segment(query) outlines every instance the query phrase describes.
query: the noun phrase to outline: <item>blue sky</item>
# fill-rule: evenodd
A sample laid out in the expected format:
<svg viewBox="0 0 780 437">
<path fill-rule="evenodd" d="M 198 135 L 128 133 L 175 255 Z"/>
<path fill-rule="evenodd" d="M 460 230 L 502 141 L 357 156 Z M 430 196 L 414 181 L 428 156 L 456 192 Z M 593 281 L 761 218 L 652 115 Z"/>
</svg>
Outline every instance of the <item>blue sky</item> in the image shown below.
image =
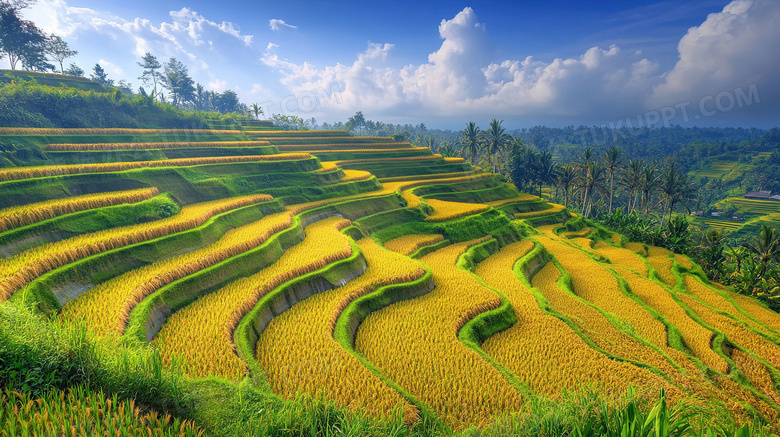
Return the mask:
<svg viewBox="0 0 780 437">
<path fill-rule="evenodd" d="M 630 3 L 614 1 L 471 1 L 462 3 L 424 0 L 387 2 L 241 1 L 236 0 L 173 2 L 150 1 L 40 0 L 24 14 L 48 32 L 58 34 L 80 52 L 74 61 L 87 71 L 98 61 L 114 79 L 125 79 L 138 88 L 140 69 L 134 64 L 146 50 L 163 60 L 173 56 L 186 64 L 195 80 L 216 91 L 235 89 L 245 103 L 261 103 L 269 113 L 294 114 L 324 122 L 342 121 L 359 109 L 370 119 L 459 129 L 469 119 L 484 124 L 493 117 L 507 120 L 507 126 L 602 124 L 620 126 L 640 123 L 757 126 L 775 126 L 780 112 L 780 30 L 780 1 L 772 0 L 635 1 Z"/>
</svg>

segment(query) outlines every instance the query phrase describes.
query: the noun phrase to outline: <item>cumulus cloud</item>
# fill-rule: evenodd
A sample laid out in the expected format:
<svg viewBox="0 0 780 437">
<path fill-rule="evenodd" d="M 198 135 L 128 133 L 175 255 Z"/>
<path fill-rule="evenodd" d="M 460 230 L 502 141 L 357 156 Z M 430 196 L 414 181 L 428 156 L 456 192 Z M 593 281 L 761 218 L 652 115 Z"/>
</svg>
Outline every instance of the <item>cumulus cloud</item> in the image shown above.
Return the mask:
<svg viewBox="0 0 780 437">
<path fill-rule="evenodd" d="M 481 69 L 492 59 L 492 46 L 487 36 L 484 24 L 478 22 L 476 13 L 468 6 L 451 20 L 443 20 L 439 26 L 439 32 L 443 41 L 440 48 L 428 56 L 428 63 L 415 67 L 409 66 L 401 72 L 404 82 L 404 90 L 407 96 L 422 102 L 446 104 L 483 95 L 487 81 Z"/>
<path fill-rule="evenodd" d="M 209 47 L 213 47 L 213 42 L 207 39 L 214 35 L 226 35 L 239 40 L 246 46 L 250 45 L 253 39 L 252 35 L 242 34 L 238 26 L 233 23 L 224 21 L 220 22 L 209 20 L 202 15 L 186 7 L 169 13 L 171 20 L 156 25 L 147 19 L 137 18 L 129 20 L 107 13 L 91 9 L 69 6 L 65 0 L 40 0 L 27 11 L 27 16 L 38 24 L 44 31 L 66 37 L 76 35 L 81 31 L 92 30 L 116 39 L 127 38 L 134 42 L 133 54 L 140 56 L 156 47 L 161 47 L 170 52 L 179 52 L 191 57 L 192 53 L 186 48 L 201 46 L 208 43 Z"/>
<path fill-rule="evenodd" d="M 219 23 L 207 19 L 198 13 L 188 8 L 184 7 L 178 11 L 171 11 L 172 23 L 163 22 L 160 26 L 161 32 L 166 35 L 186 34 L 194 45 L 202 45 L 204 42 L 202 38 L 208 28 L 216 29 L 241 41 L 248 47 L 251 43 L 254 36 L 241 34 L 240 29 L 234 23 L 223 21 Z"/>
<path fill-rule="evenodd" d="M 398 69 L 386 65 L 394 45 L 370 43 L 368 49 L 359 55 L 352 65 L 339 64 L 322 68 L 306 63 L 299 65 L 282 60 L 278 55 L 267 55 L 261 60 L 282 73 L 281 82 L 296 93 L 327 88 L 335 84 L 340 86 L 344 109 L 349 112 L 356 109 L 393 110 L 424 109 L 429 113 L 442 116 L 472 114 L 476 111 L 517 115 L 523 115 L 540 111 L 565 114 L 597 110 L 605 103 L 623 108 L 646 98 L 654 79 L 655 64 L 635 53 L 624 53 L 617 47 L 602 49 L 594 47 L 578 58 L 541 62 L 529 57 L 521 61 L 492 62 L 494 50 L 485 28 L 471 8 L 466 8 L 451 19 L 442 21 L 438 28 L 443 44 L 428 56 L 428 62 L 420 65 L 411 65 Z"/>
<path fill-rule="evenodd" d="M 269 28 L 274 31 L 279 31 L 283 28 L 285 27 L 295 29 L 297 29 L 297 26 L 291 25 L 280 19 L 270 19 L 269 22 Z"/>
<path fill-rule="evenodd" d="M 282 59 L 276 54 L 266 54 L 261 60 L 268 66 L 278 70 L 282 74 L 281 83 L 295 94 L 315 92 L 337 88 L 341 91 L 340 97 L 345 104 L 341 107 L 352 109 L 357 107 L 390 108 L 402 103 L 404 99 L 400 71 L 384 66 L 388 54 L 395 47 L 391 44 L 378 44 L 370 43 L 366 51 L 358 55 L 356 61 L 351 65 L 338 64 L 320 69 L 306 62 L 300 65 L 295 64 Z"/>
<path fill-rule="evenodd" d="M 710 14 L 700 26 L 691 28 L 678 44 L 679 59 L 673 69 L 666 74 L 663 81 L 656 86 L 648 103 L 651 108 L 691 100 L 695 101 L 703 97 L 756 85 L 760 94 L 776 96 L 780 95 L 780 85 L 776 79 L 780 66 L 780 33 L 777 29 L 780 18 L 780 3 L 776 0 L 735 0 L 726 6 L 721 12 Z M 764 102 L 768 103 L 770 99 L 764 98 Z"/>
<path fill-rule="evenodd" d="M 442 41 L 441 46 L 429 55 L 426 63 L 398 68 L 389 66 L 394 45 L 373 43 L 351 63 L 320 67 L 308 63 L 296 64 L 285 60 L 276 53 L 267 53 L 261 60 L 281 73 L 281 83 L 294 93 L 303 93 L 338 86 L 341 91 L 342 104 L 333 109 L 347 113 L 357 110 L 370 110 L 386 116 L 410 114 L 415 110 L 430 116 L 464 116 L 469 115 L 536 116 L 586 122 L 610 121 L 679 102 L 682 96 L 700 95 L 755 83 L 778 87 L 772 79 L 780 69 L 780 32 L 775 31 L 780 19 L 780 3 L 776 0 L 735 0 L 720 12 L 710 15 L 702 25 L 690 29 L 679 43 L 680 60 L 670 72 L 659 72 L 658 64 L 635 51 L 626 51 L 615 45 L 608 47 L 592 47 L 579 56 L 545 61 L 530 57 L 520 60 L 497 60 L 485 25 L 480 23 L 474 10 L 467 7 L 451 19 L 442 21 L 438 28 Z"/>
</svg>

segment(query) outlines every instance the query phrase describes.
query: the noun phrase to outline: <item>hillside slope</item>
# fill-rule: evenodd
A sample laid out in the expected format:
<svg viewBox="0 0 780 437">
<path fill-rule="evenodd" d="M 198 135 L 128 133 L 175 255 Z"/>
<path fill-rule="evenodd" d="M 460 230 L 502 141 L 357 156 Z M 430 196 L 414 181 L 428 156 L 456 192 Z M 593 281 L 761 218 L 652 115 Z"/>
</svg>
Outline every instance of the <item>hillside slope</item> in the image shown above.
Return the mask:
<svg viewBox="0 0 780 437">
<path fill-rule="evenodd" d="M 446 434 L 489 425 L 545 398 L 562 399 L 567 391 L 595 390 L 608 400 L 634 392 L 651 399 L 662 389 L 672 405 L 692 398 L 729 413 L 734 421 L 777 423 L 780 406 L 780 316 L 753 300 L 707 282 L 700 268 L 677 254 L 633 243 L 594 227 L 564 208 L 518 191 L 499 176 L 486 173 L 459 158 L 448 158 L 384 137 L 353 137 L 342 131 L 277 131 L 256 122 L 230 130 L 0 128 L 0 144 L 35 144 L 37 157 L 13 155 L 15 166 L 0 170 L 0 241 L 0 320 L 12 320 L 20 307 L 30 307 L 65 327 L 81 325 L 119 350 L 153 348 L 155 368 L 143 374 L 161 377 L 164 368 L 177 368 L 190 404 L 177 410 L 158 399 L 150 404 L 190 420 L 179 427 L 199 426 L 215 436 L 251 432 L 265 414 L 259 405 L 305 394 L 376 420 L 404 422 L 412 432 Z M 8 390 L 22 390 L 26 383 L 21 375 L 2 369 L 0 379 Z M 101 375 L 51 386 L 61 390 L 71 383 L 90 382 L 101 389 Z M 241 413 L 218 400 L 238 397 Z"/>
</svg>

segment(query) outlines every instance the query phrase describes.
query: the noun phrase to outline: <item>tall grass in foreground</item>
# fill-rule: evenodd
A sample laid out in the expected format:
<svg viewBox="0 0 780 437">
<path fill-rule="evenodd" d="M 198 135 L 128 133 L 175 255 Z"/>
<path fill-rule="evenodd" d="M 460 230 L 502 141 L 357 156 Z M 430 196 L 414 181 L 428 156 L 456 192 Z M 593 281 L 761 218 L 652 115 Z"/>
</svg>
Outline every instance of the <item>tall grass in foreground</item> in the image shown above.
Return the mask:
<svg viewBox="0 0 780 437">
<path fill-rule="evenodd" d="M 405 427 L 400 416 L 383 420 L 371 419 L 338 407 L 333 403 L 305 397 L 283 402 L 273 394 L 259 390 L 246 383 L 234 384 L 212 378 L 196 380 L 183 379 L 176 369 L 164 369 L 158 354 L 145 348 L 128 348 L 94 336 L 82 325 L 63 325 L 35 316 L 26 308 L 10 303 L 0 303 L 0 393 L 16 390 L 28 404 L 31 398 L 52 398 L 53 390 L 66 390 L 76 386 L 88 387 L 94 392 L 103 392 L 113 405 L 134 400 L 143 413 L 156 409 L 163 416 L 171 413 L 171 422 L 188 420 L 205 429 L 204 435 L 225 436 L 428 436 L 451 435 L 472 436 L 592 436 L 727 437 L 770 436 L 768 429 L 755 422 L 747 426 L 735 425 L 728 412 L 717 406 L 702 407 L 700 402 L 680 402 L 673 408 L 665 404 L 652 411 L 652 403 L 661 404 L 659 398 L 650 401 L 629 397 L 615 402 L 596 390 L 564 394 L 558 399 L 528 398 L 520 411 L 510 416 L 501 417 L 487 427 L 467 429 L 459 435 L 431 424 Z M 0 422 L 0 433 L 10 435 L 6 416 Z M 671 424 L 687 423 L 691 428 L 663 426 L 667 422 Z M 649 418 L 653 433 L 642 433 Z"/>
<path fill-rule="evenodd" d="M 35 315 L 27 307 L 6 302 L 0 304 L 0 388 L 29 393 L 33 396 L 45 396 L 51 389 L 66 389 L 75 385 L 84 385 L 124 399 L 134 399 L 148 406 L 168 411 L 183 411 L 184 405 L 180 387 L 181 379 L 174 365 L 171 369 L 163 369 L 162 360 L 157 352 L 146 348 L 132 348 L 120 345 L 117 338 L 99 339 L 83 323 L 63 324 Z"/>
<path fill-rule="evenodd" d="M 527 403 L 523 412 L 515 416 L 501 418 L 489 427 L 467 430 L 460 435 L 472 437 L 484 436 L 551 437 L 565 436 L 578 437 L 744 437 L 774 436 L 769 429 L 756 423 L 740 425 L 731 422 L 727 413 L 685 402 L 670 406 L 662 389 L 656 400 L 640 399 L 631 392 L 624 397 L 615 401 L 609 401 L 599 391 L 587 390 L 577 393 L 565 393 L 561 399 L 554 401 L 544 398 L 536 398 Z"/>
<path fill-rule="evenodd" d="M 199 429 L 191 422 L 153 411 L 146 411 L 136 406 L 134 401 L 119 401 L 116 395 L 110 398 L 100 391 L 94 392 L 83 386 L 75 386 L 66 391 L 51 391 L 40 397 L 33 397 L 28 393 L 9 390 L 0 391 L 0 436 L 65 436 L 72 437 L 92 435 L 141 436 L 153 435 L 162 437 L 173 436 L 202 436 L 204 431 Z"/>
</svg>

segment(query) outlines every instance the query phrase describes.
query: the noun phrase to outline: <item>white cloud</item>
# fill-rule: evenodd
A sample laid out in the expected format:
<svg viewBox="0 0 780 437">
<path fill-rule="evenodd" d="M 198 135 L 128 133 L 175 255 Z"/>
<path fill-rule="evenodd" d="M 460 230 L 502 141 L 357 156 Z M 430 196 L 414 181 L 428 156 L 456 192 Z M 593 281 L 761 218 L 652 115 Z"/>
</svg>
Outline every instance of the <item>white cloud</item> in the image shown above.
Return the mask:
<svg viewBox="0 0 780 437">
<path fill-rule="evenodd" d="M 125 74 L 123 69 L 115 64 L 111 62 L 101 58 L 98 62 L 104 70 L 108 73 L 109 77 L 117 77 L 124 78 Z"/>
<path fill-rule="evenodd" d="M 297 29 L 297 26 L 291 25 L 280 19 L 270 19 L 269 22 L 269 28 L 274 31 L 279 31 L 284 27 L 295 29 Z"/>
<path fill-rule="evenodd" d="M 140 57 L 146 52 L 156 49 L 173 54 L 178 52 L 191 57 L 191 48 L 204 45 L 207 41 L 206 36 L 212 34 L 223 34 L 239 40 L 247 47 L 251 44 L 253 36 L 242 34 L 234 23 L 223 21 L 219 23 L 209 20 L 202 15 L 188 8 L 170 12 L 171 21 L 155 25 L 149 20 L 138 17 L 130 21 L 112 14 L 87 8 L 70 7 L 65 0 L 40 0 L 27 11 L 27 16 L 48 33 L 53 33 L 65 37 L 77 35 L 79 32 L 92 30 L 115 39 L 128 37 L 134 44 L 133 54 Z M 209 46 L 213 46 L 213 42 L 209 39 Z"/>
<path fill-rule="evenodd" d="M 780 33 L 777 28 L 780 21 L 780 3 L 776 0 L 735 0 L 726 6 L 721 12 L 710 14 L 701 25 L 690 29 L 678 44 L 679 59 L 673 69 L 666 74 L 663 81 L 654 90 L 648 106 L 655 107 L 679 103 L 689 100 L 697 101 L 703 97 L 747 87 L 753 84 L 758 85 L 758 91 L 764 96 L 780 96 L 780 85 L 777 80 L 777 73 L 780 69 Z M 764 104 L 778 99 L 761 98 Z"/>
<path fill-rule="evenodd" d="M 208 82 L 208 89 L 213 91 L 220 92 L 224 91 L 227 87 L 227 83 L 225 80 L 215 79 L 213 80 Z"/>
<path fill-rule="evenodd" d="M 279 47 L 279 46 L 280 45 L 270 42 L 267 44 L 266 51 L 270 51 L 275 49 Z"/>
<path fill-rule="evenodd" d="M 308 63 L 297 65 L 284 60 L 275 54 L 266 54 L 261 60 L 267 65 L 278 70 L 282 75 L 281 83 L 295 94 L 331 90 L 335 84 L 341 91 L 341 98 L 345 104 L 340 106 L 348 110 L 358 107 L 389 108 L 403 102 L 403 94 L 400 71 L 383 66 L 389 52 L 394 48 L 392 44 L 375 44 L 371 43 L 366 51 L 358 55 L 357 60 L 350 66 L 338 64 L 320 70 Z"/>
<path fill-rule="evenodd" d="M 430 115 L 448 116 L 481 113 L 524 115 L 542 111 L 558 115 L 573 114 L 599 110 L 606 104 L 622 110 L 645 99 L 655 79 L 653 75 L 656 65 L 635 53 L 625 53 L 615 46 L 605 50 L 594 47 L 578 58 L 558 59 L 545 63 L 529 57 L 522 61 L 491 62 L 494 50 L 485 29 L 471 8 L 466 8 L 450 20 L 443 20 L 438 29 L 443 40 L 440 48 L 428 56 L 428 62 L 420 65 L 411 65 L 398 69 L 386 65 L 394 45 L 370 43 L 368 49 L 359 55 L 352 65 L 338 65 L 321 68 L 306 63 L 298 65 L 285 61 L 275 54 L 268 54 L 261 60 L 282 73 L 281 82 L 294 93 L 328 89 L 335 83 L 340 87 L 343 103 L 338 109 L 346 113 L 361 109 L 378 111 L 421 110 Z"/>
<path fill-rule="evenodd" d="M 202 36 L 208 28 L 216 29 L 241 41 L 248 47 L 251 43 L 253 35 L 242 35 L 239 28 L 233 23 L 223 21 L 220 23 L 208 20 L 203 16 L 188 8 L 184 7 L 178 11 L 171 11 L 170 15 L 173 19 L 171 23 L 162 22 L 160 26 L 160 30 L 162 34 L 167 35 L 186 34 L 194 45 L 201 45 L 204 43 Z"/>
<path fill-rule="evenodd" d="M 263 87 L 260 84 L 254 83 L 251 88 L 250 93 L 252 95 L 256 95 L 263 91 Z"/>
<path fill-rule="evenodd" d="M 492 58 L 492 46 L 487 36 L 484 24 L 479 23 L 473 10 L 467 7 L 451 20 L 443 20 L 439 26 L 439 32 L 443 41 L 440 49 L 428 56 L 428 63 L 415 68 L 410 66 L 404 69 L 401 73 L 404 80 L 404 91 L 408 96 L 426 103 L 432 103 L 431 98 L 442 104 L 482 95 L 487 84 L 482 69 Z"/>
<path fill-rule="evenodd" d="M 114 21 L 125 21 L 110 14 L 99 12 L 89 8 L 72 7 L 67 5 L 66 0 L 42 0 L 25 11 L 25 18 L 32 20 L 41 28 L 48 33 L 53 33 L 63 37 L 71 36 L 80 30 L 94 28 L 95 24 L 105 20 Z"/>
<path fill-rule="evenodd" d="M 439 26 L 442 45 L 428 56 L 427 62 L 398 68 L 389 67 L 393 44 L 372 44 L 351 63 L 320 67 L 307 63 L 297 64 L 287 61 L 275 53 L 267 53 L 261 60 L 281 73 L 281 82 L 294 94 L 330 89 L 336 84 L 341 91 L 341 104 L 328 110 L 347 114 L 359 110 L 369 111 L 380 116 L 424 116 L 435 117 L 494 116 L 519 117 L 589 123 L 609 122 L 680 102 L 682 98 L 706 95 L 758 83 L 763 102 L 768 94 L 780 102 L 780 83 L 775 80 L 780 67 L 780 32 L 776 31 L 780 18 L 780 2 L 776 0 L 735 0 L 718 13 L 709 15 L 702 25 L 690 29 L 679 43 L 680 60 L 670 72 L 658 72 L 658 64 L 642 56 L 641 52 L 623 50 L 615 44 L 607 48 L 592 47 L 579 56 L 545 61 L 530 57 L 520 60 L 495 60 L 493 48 L 484 24 L 479 22 L 474 11 L 467 7 L 450 20 L 443 20 Z"/>
</svg>

